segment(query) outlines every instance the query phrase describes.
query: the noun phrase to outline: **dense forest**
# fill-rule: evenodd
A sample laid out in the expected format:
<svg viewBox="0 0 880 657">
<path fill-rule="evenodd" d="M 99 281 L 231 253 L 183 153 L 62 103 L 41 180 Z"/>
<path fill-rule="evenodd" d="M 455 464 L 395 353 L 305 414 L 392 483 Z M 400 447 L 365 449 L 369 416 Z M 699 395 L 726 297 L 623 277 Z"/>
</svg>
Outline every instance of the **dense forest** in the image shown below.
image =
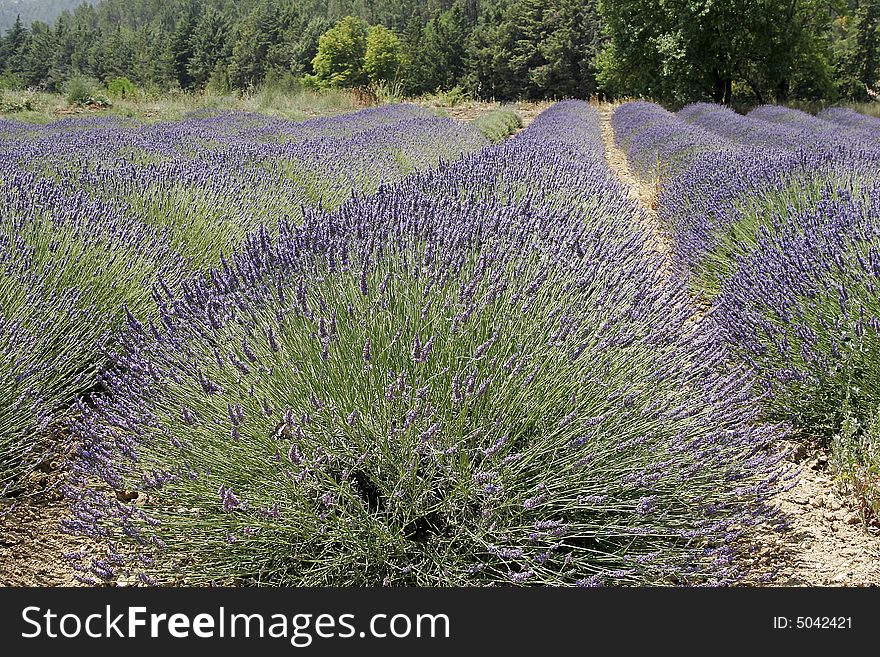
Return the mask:
<svg viewBox="0 0 880 657">
<path fill-rule="evenodd" d="M 644 0 L 104 0 L 62 11 L 54 22 L 16 20 L 0 39 L 0 87 L 63 91 L 72 79 L 88 78 L 104 84 L 122 80 L 151 91 L 170 89 L 228 91 L 251 89 L 280 79 L 319 86 L 384 86 L 398 94 L 417 95 L 441 90 L 497 100 L 605 96 L 647 96 L 673 103 L 706 98 L 721 102 L 747 98 L 755 102 L 795 98 L 865 100 L 877 94 L 880 59 L 880 0 L 668 0 L 662 3 Z M 47 0 L 56 9 L 63 1 Z"/>
</svg>

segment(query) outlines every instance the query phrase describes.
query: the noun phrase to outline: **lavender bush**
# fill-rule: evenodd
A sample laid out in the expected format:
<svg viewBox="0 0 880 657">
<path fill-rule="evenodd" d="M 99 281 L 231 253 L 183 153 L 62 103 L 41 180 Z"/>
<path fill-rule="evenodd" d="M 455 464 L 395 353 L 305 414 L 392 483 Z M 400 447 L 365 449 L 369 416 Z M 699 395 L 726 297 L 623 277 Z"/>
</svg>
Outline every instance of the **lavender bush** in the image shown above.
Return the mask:
<svg viewBox="0 0 880 657">
<path fill-rule="evenodd" d="M 355 191 L 374 192 L 381 183 L 462 155 L 488 143 L 477 131 L 412 106 L 393 106 L 342 117 L 295 124 L 246 115 L 195 118 L 178 123 L 149 126 L 113 119 L 77 119 L 36 126 L 4 121 L 0 126 L 0 251 L 5 273 L 0 293 L 1 365 L 5 386 L 0 395 L 0 498 L 20 490 L 23 476 L 46 457 L 53 435 L 63 431 L 67 409 L 77 395 L 98 385 L 97 372 L 102 368 L 127 313 L 144 321 L 155 306 L 153 288 L 175 290 L 181 281 L 235 249 L 253 229 L 262 224 L 299 222 L 304 206 L 337 206 Z"/>
<path fill-rule="evenodd" d="M 96 383 L 95 373 L 111 327 L 120 324 L 120 308 L 127 303 L 135 313 L 148 310 L 150 286 L 173 260 L 163 236 L 128 221 L 117 207 L 88 199 L 85 195 L 23 172 L 3 172 L 0 190 L 0 258 L 4 266 L 0 288 L 0 347 L 2 351 L 3 391 L 0 398 L 0 466 L 0 498 L 17 491 L 22 476 L 48 456 L 51 434 L 58 430 L 56 413 L 64 409 L 76 394 Z"/>
<path fill-rule="evenodd" d="M 791 126 L 806 133 L 812 133 L 818 135 L 823 135 L 832 140 L 847 140 L 854 144 L 860 145 L 867 148 L 876 148 L 878 144 L 877 132 L 859 125 L 847 125 L 832 121 L 827 121 L 823 118 L 794 109 L 777 105 L 762 105 L 749 112 L 749 117 L 776 124 Z"/>
<path fill-rule="evenodd" d="M 683 286 L 663 275 L 661 258 L 646 248 L 633 203 L 605 166 L 596 112 L 581 102 L 558 103 L 511 141 L 344 203 L 334 211 L 307 208 L 303 224 L 283 223 L 276 236 L 261 228 L 219 267 L 160 297 L 161 320 L 151 327 L 132 316 L 115 369 L 104 374 L 108 392 L 81 406 L 68 529 L 106 542 L 107 556 L 73 555 L 84 582 L 136 575 L 144 582 L 328 585 L 656 584 L 731 583 L 741 578 L 745 535 L 772 516 L 763 503 L 778 481 L 773 428 L 754 426 L 747 376 L 731 367 L 711 321 L 694 325 Z"/>
<path fill-rule="evenodd" d="M 776 217 L 759 231 L 756 247 L 738 263 L 737 271 L 725 282 L 717 302 L 717 314 L 729 342 L 761 375 L 757 381 L 766 393 L 769 413 L 790 422 L 803 438 L 830 446 L 843 477 L 862 501 L 866 513 L 880 514 L 880 445 L 877 428 L 880 406 L 880 306 L 877 301 L 880 270 L 880 186 L 876 185 L 859 199 L 841 198 L 841 191 L 829 186 L 814 210 Z"/>
<path fill-rule="evenodd" d="M 473 120 L 472 125 L 476 128 L 488 139 L 493 142 L 499 142 L 508 137 L 516 133 L 522 126 L 522 121 L 515 110 L 507 108 L 499 108 L 482 115 Z"/>
<path fill-rule="evenodd" d="M 840 474 L 861 499 L 866 515 L 880 511 L 880 469 L 877 423 L 880 385 L 877 343 L 876 265 L 880 155 L 862 134 L 844 130 L 820 119 L 784 108 L 762 107 L 743 117 L 725 109 L 702 104 L 686 107 L 679 116 L 738 144 L 739 150 L 723 149 L 700 156 L 665 182 L 658 211 L 673 233 L 675 256 L 688 272 L 692 291 L 707 297 L 733 356 L 746 362 L 756 373 L 755 383 L 767 419 L 789 423 L 797 438 L 830 447 Z M 679 126 L 684 150 L 695 133 Z"/>
<path fill-rule="evenodd" d="M 615 109 L 612 119 L 616 144 L 626 152 L 631 165 L 638 174 L 646 178 L 659 177 L 666 179 L 675 175 L 701 154 L 737 149 L 735 145 L 711 132 L 684 122 L 673 113 L 656 104 L 643 101 L 624 103 Z"/>
<path fill-rule="evenodd" d="M 675 259 L 689 275 L 692 293 L 710 299 L 717 295 L 721 284 L 736 266 L 737 259 L 754 249 L 757 229 L 771 216 L 813 208 L 828 185 L 854 197 L 877 175 L 880 151 L 858 140 L 802 125 L 817 123 L 830 125 L 806 114 L 802 120 L 765 121 L 752 116 L 800 117 L 799 113 L 767 106 L 744 117 L 729 109 L 703 103 L 688 106 L 676 115 L 648 103 L 629 103 L 618 108 L 613 119 L 622 146 L 629 148 L 628 157 L 636 168 L 652 160 L 680 163 L 676 166 L 666 165 L 659 200 L 659 216 L 672 233 Z M 655 139 L 660 124 L 666 137 L 661 143 Z"/>
<path fill-rule="evenodd" d="M 832 107 L 824 110 L 816 116 L 823 120 L 845 126 L 863 129 L 874 132 L 878 139 L 880 139 L 880 118 L 863 114 L 847 108 L 837 107 Z"/>
</svg>

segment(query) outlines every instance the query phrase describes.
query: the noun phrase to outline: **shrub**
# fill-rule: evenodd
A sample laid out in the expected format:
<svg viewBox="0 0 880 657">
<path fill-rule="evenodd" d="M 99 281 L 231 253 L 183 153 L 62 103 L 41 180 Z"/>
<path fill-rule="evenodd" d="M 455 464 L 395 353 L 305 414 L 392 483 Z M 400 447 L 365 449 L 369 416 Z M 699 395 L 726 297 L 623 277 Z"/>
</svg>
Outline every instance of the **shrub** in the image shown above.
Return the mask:
<svg viewBox="0 0 880 657">
<path fill-rule="evenodd" d="M 0 112 L 11 113 L 27 111 L 33 111 L 38 108 L 34 95 L 30 93 L 10 94 L 9 92 L 0 94 Z"/>
<path fill-rule="evenodd" d="M 482 115 L 473 121 L 473 125 L 492 142 L 499 142 L 508 137 L 516 133 L 522 126 L 522 122 L 518 114 L 513 109 L 498 109 Z"/>
<path fill-rule="evenodd" d="M 81 77 L 77 77 L 69 80 L 66 86 L 66 97 L 69 104 L 74 105 L 95 105 L 101 107 L 108 107 L 112 104 L 98 91 L 97 83 L 91 80 Z"/>
<path fill-rule="evenodd" d="M 125 77 L 116 77 L 107 82 L 107 92 L 112 97 L 122 99 L 131 99 L 136 95 L 138 90 L 135 84 Z"/>
<path fill-rule="evenodd" d="M 112 117 L 75 118 L 40 127 L 7 120 L 2 127 L 3 156 L 0 160 L 0 259 L 4 264 L 0 288 L 0 498 L 21 490 L 25 476 L 45 457 L 66 422 L 70 403 L 76 396 L 99 385 L 98 377 L 127 312 L 146 322 L 154 286 L 160 280 L 170 289 L 177 289 L 183 277 L 220 262 L 221 251 L 229 253 L 261 223 L 274 220 L 299 221 L 303 207 L 313 203 L 335 208 L 356 191 L 368 192 L 415 169 L 435 167 L 439 158 L 453 159 L 487 144 L 480 134 L 461 123 L 433 118 L 424 110 L 411 106 L 392 106 L 309 122 L 289 122 L 243 113 L 191 117 L 187 121 L 141 126 Z"/>
<path fill-rule="evenodd" d="M 17 75 L 8 70 L 6 71 L 0 72 L 0 90 L 19 90 L 23 88 L 23 84 L 21 78 Z"/>
<path fill-rule="evenodd" d="M 753 368 L 763 419 L 788 423 L 796 439 L 830 449 L 841 480 L 857 495 L 865 517 L 880 512 L 880 466 L 877 427 L 880 404 L 880 308 L 877 304 L 880 202 L 880 149 L 869 127 L 870 121 L 847 110 L 825 111 L 827 121 L 790 108 L 762 106 L 743 117 L 729 110 L 703 104 L 688 106 L 674 118 L 651 104 L 633 104 L 627 107 L 622 133 L 631 132 L 630 154 L 638 161 L 661 143 L 685 166 L 671 170 L 660 198 L 659 214 L 673 233 L 676 259 L 685 267 L 692 289 L 708 300 L 732 356 Z M 639 118 L 649 117 L 667 133 L 665 140 L 641 139 L 641 133 L 659 134 L 653 127 L 641 128 Z M 716 137 L 723 137 L 729 144 L 710 147 Z M 682 126 L 679 116 L 703 128 Z"/>
<path fill-rule="evenodd" d="M 848 198 L 841 189 L 828 185 L 815 208 L 778 215 L 759 229 L 754 247 L 738 259 L 735 271 L 723 282 L 715 311 L 733 350 L 760 374 L 756 379 L 765 398 L 768 415 L 790 422 L 799 438 L 830 448 L 845 481 L 858 493 L 867 512 L 880 514 L 880 449 L 876 428 L 880 406 L 880 305 L 876 299 L 880 283 L 880 186 L 876 185 L 857 198 Z"/>
</svg>

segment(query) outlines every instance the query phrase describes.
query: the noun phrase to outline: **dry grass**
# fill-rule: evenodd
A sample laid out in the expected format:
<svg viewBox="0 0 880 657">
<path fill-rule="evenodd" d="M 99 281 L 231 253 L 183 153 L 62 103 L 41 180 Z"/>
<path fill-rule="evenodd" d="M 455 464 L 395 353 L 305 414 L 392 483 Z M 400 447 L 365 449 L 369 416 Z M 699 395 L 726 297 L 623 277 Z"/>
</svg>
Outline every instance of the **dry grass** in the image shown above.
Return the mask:
<svg viewBox="0 0 880 657">
<path fill-rule="evenodd" d="M 113 99 L 110 107 L 70 105 L 63 95 L 35 92 L 1 92 L 5 101 L 0 106 L 30 106 L 19 111 L 0 111 L 0 117 L 35 123 L 46 123 L 68 116 L 121 116 L 149 122 L 164 120 L 178 120 L 194 110 L 250 111 L 291 120 L 298 120 L 353 111 L 376 103 L 373 98 L 347 90 L 329 90 L 323 91 L 301 90 L 289 91 L 278 88 L 266 87 L 253 93 L 233 94 L 174 92 L 159 94 L 138 93 L 134 98 Z"/>
</svg>

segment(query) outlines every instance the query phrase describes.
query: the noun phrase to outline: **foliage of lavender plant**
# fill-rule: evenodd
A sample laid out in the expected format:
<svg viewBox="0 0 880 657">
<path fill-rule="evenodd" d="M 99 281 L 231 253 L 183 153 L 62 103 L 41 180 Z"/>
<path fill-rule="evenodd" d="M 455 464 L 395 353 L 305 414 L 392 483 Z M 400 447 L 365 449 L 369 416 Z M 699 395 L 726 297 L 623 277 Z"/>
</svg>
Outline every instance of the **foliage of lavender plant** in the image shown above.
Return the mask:
<svg viewBox="0 0 880 657">
<path fill-rule="evenodd" d="M 413 585 L 731 583 L 742 577 L 743 535 L 772 516 L 763 503 L 779 481 L 773 428 L 755 426 L 747 376 L 732 368 L 711 321 L 695 324 L 683 285 L 664 276 L 661 257 L 646 248 L 635 205 L 605 165 L 596 111 L 584 103 L 566 102 L 549 109 L 518 137 L 430 173 L 417 173 L 368 197 L 356 196 L 334 210 L 307 208 L 302 224 L 282 223 L 276 236 L 261 228 L 216 268 L 160 298 L 161 321 L 154 329 L 132 317 L 117 358 L 120 367 L 103 375 L 108 392 L 80 406 L 77 449 L 69 489 L 73 513 L 68 529 L 108 543 L 109 557 L 82 557 L 75 565 L 88 583 L 136 573 L 143 582 L 296 584 L 301 585 Z"/>
<path fill-rule="evenodd" d="M 775 216 L 759 229 L 755 248 L 738 262 L 738 267 L 721 289 L 716 312 L 730 345 L 760 373 L 758 383 L 766 394 L 770 414 L 788 421 L 806 440 L 818 440 L 831 448 L 843 476 L 873 513 L 880 513 L 880 441 L 877 434 L 880 421 L 880 239 L 880 185 L 876 184 L 861 197 L 847 199 L 841 190 L 828 186 L 814 209 Z"/>
<path fill-rule="evenodd" d="M 880 511 L 880 445 L 878 428 L 880 355 L 875 327 L 880 328 L 877 300 L 878 225 L 880 154 L 862 135 L 786 108 L 759 107 L 746 118 L 713 106 L 697 105 L 683 109 L 679 115 L 738 143 L 742 148 L 703 155 L 664 185 L 658 211 L 673 233 L 675 255 L 688 271 L 693 291 L 707 294 L 714 303 L 713 313 L 733 354 L 753 368 L 767 418 L 789 422 L 801 439 L 830 446 L 840 473 L 873 513 Z"/>
<path fill-rule="evenodd" d="M 659 215 L 672 234 L 675 259 L 689 273 L 692 292 L 711 298 L 718 293 L 719 285 L 735 266 L 737 258 L 753 249 L 756 230 L 774 213 L 786 213 L 813 207 L 828 184 L 848 194 L 859 195 L 863 186 L 877 177 L 880 151 L 861 141 L 785 122 L 772 123 L 736 113 L 729 109 L 703 103 L 687 106 L 675 116 L 645 102 L 620 106 L 615 114 L 627 110 L 616 122 L 627 122 L 625 130 L 636 144 L 649 144 L 647 152 L 627 153 L 635 165 L 646 160 L 667 158 L 681 161 L 682 156 L 665 154 L 650 140 L 640 140 L 641 132 L 652 133 L 656 115 L 665 116 L 664 125 L 673 136 L 667 142 L 683 152 L 685 166 L 667 169 L 659 199 Z M 762 108 L 764 115 L 774 114 L 772 107 Z M 806 115 L 808 124 L 819 120 Z M 718 138 L 727 144 L 718 146 Z"/>
<path fill-rule="evenodd" d="M 762 105 L 748 112 L 748 117 L 771 123 L 790 126 L 801 130 L 819 135 L 824 135 L 828 138 L 835 141 L 843 139 L 871 148 L 876 148 L 878 144 L 878 137 L 877 132 L 858 125 L 847 125 L 825 120 L 802 111 L 781 106 L 769 105 Z"/>
<path fill-rule="evenodd" d="M 830 107 L 818 113 L 817 117 L 823 120 L 841 125 L 869 130 L 874 132 L 880 140 L 880 118 L 863 114 L 847 108 L 837 107 Z"/>
<path fill-rule="evenodd" d="M 616 144 L 627 152 L 628 160 L 635 171 L 644 178 L 660 177 L 665 179 L 676 175 L 702 153 L 712 153 L 728 150 L 737 150 L 735 145 L 711 132 L 685 122 L 659 105 L 643 101 L 623 103 L 613 112 L 612 121 Z"/>
<path fill-rule="evenodd" d="M 51 433 L 58 430 L 53 416 L 70 402 L 75 393 L 96 383 L 95 373 L 112 324 L 121 324 L 121 309 L 126 303 L 135 311 L 147 311 L 152 284 L 174 260 L 163 235 L 128 220 L 118 206 L 90 199 L 86 195 L 23 171 L 11 171 L 3 166 L 0 195 L 0 260 L 3 264 L 0 312 L 3 384 L 0 401 L 0 498 L 15 490 L 20 478 L 47 456 Z"/>
<path fill-rule="evenodd" d="M 741 115 L 729 107 L 707 103 L 694 103 L 683 108 L 676 114 L 679 118 L 736 143 L 763 149 L 786 151 L 812 145 L 817 145 L 830 138 L 827 132 L 820 134 L 805 129 L 798 130 L 794 125 L 772 123 L 748 116 Z"/>
<path fill-rule="evenodd" d="M 830 186 L 836 196 L 862 196 L 867 185 L 877 178 L 880 153 L 855 157 L 849 149 L 821 148 L 816 147 L 784 152 L 753 150 L 734 154 L 722 153 L 702 158 L 666 186 L 661 194 L 659 214 L 675 235 L 674 251 L 677 257 L 690 271 L 692 291 L 714 297 L 722 283 L 736 267 L 736 262 L 755 247 L 758 229 L 769 222 L 774 215 L 795 214 L 816 207 Z"/>
<path fill-rule="evenodd" d="M 44 457 L 75 395 L 98 384 L 96 376 L 126 312 L 144 321 L 154 307 L 153 287 L 174 289 L 186 276 L 220 261 L 221 253 L 233 251 L 256 226 L 300 222 L 304 206 L 337 206 L 355 191 L 372 193 L 383 183 L 485 146 L 488 142 L 475 130 L 413 106 L 392 106 L 296 124 L 253 115 L 202 116 L 176 123 L 147 126 L 118 119 L 68 119 L 41 127 L 6 121 L 0 123 L 0 256 L 4 265 L 0 302 L 3 388 L 0 392 L 0 498 L 18 488 L 22 477 Z"/>
</svg>

